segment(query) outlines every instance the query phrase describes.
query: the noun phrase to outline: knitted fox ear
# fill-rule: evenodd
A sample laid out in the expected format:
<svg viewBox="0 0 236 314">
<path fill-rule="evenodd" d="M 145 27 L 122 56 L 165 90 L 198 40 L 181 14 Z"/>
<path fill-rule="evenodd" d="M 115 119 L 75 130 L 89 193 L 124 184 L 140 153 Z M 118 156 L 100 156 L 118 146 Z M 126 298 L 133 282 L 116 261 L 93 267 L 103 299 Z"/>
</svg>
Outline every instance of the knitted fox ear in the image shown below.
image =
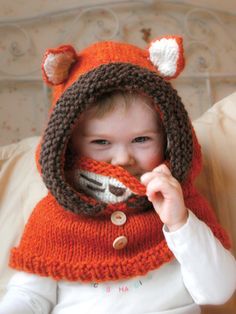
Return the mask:
<svg viewBox="0 0 236 314">
<path fill-rule="evenodd" d="M 72 65 L 77 59 L 77 55 L 75 50 L 72 46 L 68 45 L 64 45 L 54 49 L 49 49 L 45 52 L 42 65 L 43 77 L 44 80 L 47 84 L 52 85 L 57 85 L 62 83 L 67 80 L 69 75 L 69 71 Z"/>
<path fill-rule="evenodd" d="M 161 75 L 167 79 L 171 79 L 177 77 L 184 68 L 184 63 L 183 46 L 182 37 L 176 36 L 166 36 L 155 40 L 151 42 L 149 49 L 148 47 L 150 59 Z"/>
</svg>

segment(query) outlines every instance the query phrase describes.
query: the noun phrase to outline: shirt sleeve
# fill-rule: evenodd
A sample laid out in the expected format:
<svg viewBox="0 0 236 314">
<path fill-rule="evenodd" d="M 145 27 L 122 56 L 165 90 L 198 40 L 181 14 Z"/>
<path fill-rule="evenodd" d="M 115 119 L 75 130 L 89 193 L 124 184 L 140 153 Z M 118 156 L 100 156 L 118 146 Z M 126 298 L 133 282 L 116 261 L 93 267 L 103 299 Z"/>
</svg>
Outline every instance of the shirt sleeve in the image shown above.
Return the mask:
<svg viewBox="0 0 236 314">
<path fill-rule="evenodd" d="M 170 233 L 166 225 L 163 226 L 163 232 L 168 246 L 173 253 L 180 264 L 183 280 L 186 287 L 194 300 L 198 304 L 221 304 L 226 302 L 232 295 L 236 288 L 236 262 L 234 257 L 228 250 L 224 248 L 220 242 L 213 234 L 210 228 L 205 223 L 200 220 L 189 210 L 189 216 L 186 224 L 179 229 Z"/>
<path fill-rule="evenodd" d="M 36 275 L 23 272 L 17 272 L 11 279 L 7 287 L 7 292 L 3 298 L 0 304 L 0 314 L 49 314 L 56 303 L 57 285 L 56 281 L 46 277 L 41 277 Z"/>
</svg>

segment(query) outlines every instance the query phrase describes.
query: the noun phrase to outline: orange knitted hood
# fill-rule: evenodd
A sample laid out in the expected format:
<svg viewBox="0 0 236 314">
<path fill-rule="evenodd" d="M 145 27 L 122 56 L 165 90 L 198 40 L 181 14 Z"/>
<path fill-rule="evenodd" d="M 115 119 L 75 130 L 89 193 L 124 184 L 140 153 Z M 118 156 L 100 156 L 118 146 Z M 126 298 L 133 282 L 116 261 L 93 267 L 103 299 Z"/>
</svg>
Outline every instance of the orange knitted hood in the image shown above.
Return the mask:
<svg viewBox="0 0 236 314">
<path fill-rule="evenodd" d="M 104 95 L 115 91 L 134 92 L 148 96 L 156 106 L 161 117 L 168 143 L 168 155 L 165 161 L 169 164 L 172 174 L 181 182 L 188 180 L 193 173 L 198 172 L 199 166 L 199 160 L 193 154 L 200 156 L 197 145 L 194 153 L 193 147 L 194 133 L 186 111 L 180 98 L 167 80 L 176 77 L 183 70 L 184 64 L 182 38 L 175 36 L 168 36 L 152 41 L 146 50 L 126 43 L 114 42 L 98 42 L 79 52 L 70 46 L 61 46 L 56 49 L 49 49 L 45 54 L 42 65 L 44 80 L 53 87 L 53 102 L 48 124 L 37 152 L 36 158 L 39 162 L 39 168 L 46 186 L 64 208 L 76 212 L 80 211 L 90 215 L 100 212 L 105 208 L 101 203 L 98 208 L 84 203 L 73 188 L 65 179 L 65 170 L 71 160 L 71 156 L 68 146 L 68 142 L 80 115 L 92 106 Z"/>
<path fill-rule="evenodd" d="M 174 177 L 178 179 L 182 186 L 186 206 L 208 225 L 216 236 L 227 249 L 230 245 L 227 235 L 218 223 L 212 210 L 207 203 L 194 188 L 193 182 L 201 167 L 201 158 L 200 147 L 181 99 L 167 80 L 176 77 L 182 70 L 184 65 L 182 39 L 174 36 L 154 40 L 146 50 L 125 43 L 111 42 L 99 42 L 79 52 L 70 46 L 62 46 L 56 49 L 50 49 L 46 52 L 43 63 L 44 80 L 54 88 L 53 101 L 49 121 L 37 150 L 36 159 L 44 181 L 49 191 L 48 195 L 37 204 L 27 224 L 19 246 L 11 251 L 10 267 L 44 276 L 75 281 L 102 281 L 122 279 L 144 274 L 159 267 L 172 259 L 173 255 L 166 243 L 162 230 L 162 223 L 145 195 L 145 187 L 123 168 L 87 159 L 78 160 L 78 186 L 75 178 L 67 175 L 75 164 L 68 143 L 79 116 L 104 95 L 115 91 L 136 92 L 149 96 L 158 107 L 168 143 L 168 153 L 165 157 L 165 162 L 169 167 Z"/>
</svg>

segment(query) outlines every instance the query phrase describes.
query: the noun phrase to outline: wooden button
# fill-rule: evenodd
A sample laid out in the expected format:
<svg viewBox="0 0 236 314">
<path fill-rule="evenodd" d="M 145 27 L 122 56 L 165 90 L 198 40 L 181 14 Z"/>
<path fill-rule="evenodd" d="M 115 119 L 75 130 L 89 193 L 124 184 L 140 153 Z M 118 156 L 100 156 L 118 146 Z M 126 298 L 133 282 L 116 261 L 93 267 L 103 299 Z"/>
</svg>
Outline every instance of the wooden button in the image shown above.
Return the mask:
<svg viewBox="0 0 236 314">
<path fill-rule="evenodd" d="M 113 245 L 114 249 L 119 250 L 124 248 L 124 246 L 125 248 L 128 242 L 127 238 L 124 236 L 120 236 L 118 237 L 114 240 Z"/>
<path fill-rule="evenodd" d="M 121 226 L 125 224 L 126 220 L 127 219 L 125 214 L 121 211 L 116 211 L 114 212 L 113 212 L 111 216 L 111 220 L 114 225 Z"/>
</svg>

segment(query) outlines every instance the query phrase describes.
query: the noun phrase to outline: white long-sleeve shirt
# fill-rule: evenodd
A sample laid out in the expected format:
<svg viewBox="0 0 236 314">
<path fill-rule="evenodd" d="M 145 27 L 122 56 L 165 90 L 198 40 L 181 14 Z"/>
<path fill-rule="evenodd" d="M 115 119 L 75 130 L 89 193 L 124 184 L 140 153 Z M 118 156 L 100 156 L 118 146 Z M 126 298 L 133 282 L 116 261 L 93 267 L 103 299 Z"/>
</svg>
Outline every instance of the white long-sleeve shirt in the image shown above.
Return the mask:
<svg viewBox="0 0 236 314">
<path fill-rule="evenodd" d="M 162 266 L 158 269 L 150 272 L 145 276 L 141 276 L 126 280 L 101 283 L 85 283 L 62 281 L 57 282 L 52 279 L 22 272 L 15 273 L 8 286 L 8 290 L 0 305 L 0 314 L 90 314 L 94 313 L 99 314 L 169 314 L 186 313 L 191 314 L 200 313 L 200 304 L 220 304 L 226 302 L 236 290 L 236 261 L 230 252 L 224 248 L 214 236 L 208 226 L 197 218 L 190 210 L 189 217 L 185 225 L 176 231 L 170 233 L 165 225 L 162 230 L 169 246 L 176 258 Z"/>
</svg>

